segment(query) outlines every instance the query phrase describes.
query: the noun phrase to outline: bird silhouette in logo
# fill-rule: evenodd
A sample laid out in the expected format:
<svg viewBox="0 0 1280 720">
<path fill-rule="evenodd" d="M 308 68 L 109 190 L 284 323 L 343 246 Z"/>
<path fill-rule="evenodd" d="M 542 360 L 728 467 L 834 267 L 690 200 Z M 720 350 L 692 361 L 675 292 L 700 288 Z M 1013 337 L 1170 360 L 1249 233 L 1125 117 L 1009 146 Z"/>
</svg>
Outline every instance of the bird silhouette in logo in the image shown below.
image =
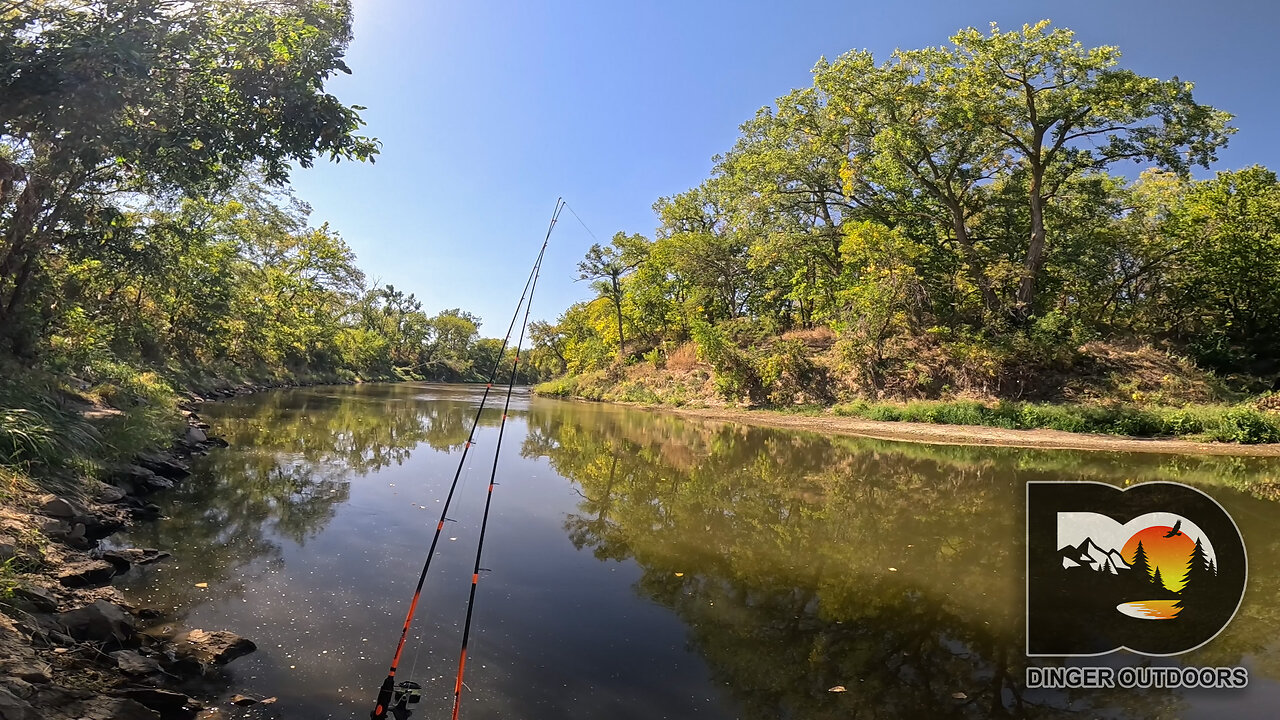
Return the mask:
<svg viewBox="0 0 1280 720">
<path fill-rule="evenodd" d="M 1168 533 L 1164 535 L 1164 538 L 1171 538 L 1184 534 L 1180 531 L 1180 527 L 1182 523 L 1182 519 L 1179 519 Z"/>
</svg>

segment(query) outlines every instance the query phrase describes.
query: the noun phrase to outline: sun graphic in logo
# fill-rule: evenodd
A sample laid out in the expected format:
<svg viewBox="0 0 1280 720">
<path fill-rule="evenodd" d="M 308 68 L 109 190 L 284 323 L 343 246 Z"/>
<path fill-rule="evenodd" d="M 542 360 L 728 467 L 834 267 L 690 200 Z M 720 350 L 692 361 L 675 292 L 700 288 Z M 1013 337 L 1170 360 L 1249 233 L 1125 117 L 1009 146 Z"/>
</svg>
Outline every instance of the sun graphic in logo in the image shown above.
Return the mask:
<svg viewBox="0 0 1280 720">
<path fill-rule="evenodd" d="M 1140 543 L 1147 558 L 1150 570 L 1153 574 L 1158 570 L 1165 587 L 1174 592 L 1180 592 L 1184 586 L 1189 560 L 1195 548 L 1195 539 L 1179 529 L 1180 523 L 1173 525 L 1152 525 L 1133 534 L 1125 543 L 1120 553 L 1132 564 Z"/>
</svg>

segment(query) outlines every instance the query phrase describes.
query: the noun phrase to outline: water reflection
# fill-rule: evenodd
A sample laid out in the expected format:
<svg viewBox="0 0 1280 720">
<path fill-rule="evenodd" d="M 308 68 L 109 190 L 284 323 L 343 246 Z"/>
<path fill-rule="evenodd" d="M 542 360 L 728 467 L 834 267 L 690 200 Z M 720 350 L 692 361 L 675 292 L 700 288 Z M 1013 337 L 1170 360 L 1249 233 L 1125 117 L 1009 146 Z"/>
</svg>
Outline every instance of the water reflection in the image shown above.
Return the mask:
<svg viewBox="0 0 1280 720">
<path fill-rule="evenodd" d="M 1254 518 L 1275 517 L 1275 505 L 1232 489 L 1255 479 L 1268 465 L 1235 459 L 1192 459 L 915 446 L 869 440 L 824 438 L 680 419 L 669 415 L 582 406 L 569 414 L 557 407 L 535 408 L 524 453 L 549 458 L 556 471 L 578 485 L 581 500 L 564 525 L 574 545 L 604 560 L 634 559 L 645 570 L 636 591 L 680 614 L 718 681 L 730 689 L 744 717 L 1073 717 L 1081 713 L 1133 718 L 1182 717 L 1198 694 L 1166 690 L 1037 692 L 1024 690 L 1022 506 L 1025 481 L 1085 477 L 1124 484 L 1140 479 L 1208 480 L 1210 491 L 1240 518 L 1246 537 L 1271 538 L 1269 527 L 1251 527 Z M 1187 664 L 1274 664 L 1270 640 L 1280 627 L 1254 615 L 1252 609 L 1209 649 L 1185 658 Z M 1275 546 L 1252 547 L 1251 566 L 1275 567 Z"/>
<path fill-rule="evenodd" d="M 485 565 L 464 714 L 470 717 L 900 718 L 1213 717 L 1220 712 L 1268 717 L 1280 671 L 1280 613 L 1268 599 L 1280 591 L 1280 540 L 1273 528 L 1278 508 L 1269 498 L 1280 469 L 1275 461 L 930 446 L 780 432 L 600 405 L 522 398 L 511 411 Z M 171 608 L 178 619 L 241 631 L 259 641 L 262 651 L 230 666 L 230 691 L 277 695 L 279 703 L 245 712 L 278 718 L 365 717 L 399 627 L 425 547 L 480 394 L 475 388 L 401 385 L 316 389 L 264 394 L 210 406 L 205 413 L 233 447 L 205 458 L 193 479 L 161 499 L 168 520 L 135 530 L 126 542 L 174 550 L 177 562 L 155 565 L 127 577 L 125 589 L 136 602 Z M 1247 691 L 1028 691 L 1024 687 L 1022 504 L 1025 481 L 1063 478 L 1129 483 L 1168 478 L 1197 484 L 1218 499 L 1242 526 L 1253 572 L 1240 614 L 1220 637 L 1196 653 L 1153 664 L 1249 665 L 1254 680 Z M 498 410 L 485 413 L 450 528 L 424 596 L 421 634 L 410 643 L 425 694 L 416 716 L 433 717 L 449 708 L 460 626 Z M 1129 656 L 1073 664 L 1134 663 Z"/>
</svg>

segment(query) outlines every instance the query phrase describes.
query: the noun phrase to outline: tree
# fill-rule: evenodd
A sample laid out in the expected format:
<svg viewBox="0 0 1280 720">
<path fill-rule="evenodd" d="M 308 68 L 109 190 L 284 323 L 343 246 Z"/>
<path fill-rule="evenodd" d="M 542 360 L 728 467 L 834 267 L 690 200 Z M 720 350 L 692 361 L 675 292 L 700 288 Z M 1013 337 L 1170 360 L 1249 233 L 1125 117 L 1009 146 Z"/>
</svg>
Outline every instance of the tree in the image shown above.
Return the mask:
<svg viewBox="0 0 1280 720">
<path fill-rule="evenodd" d="M 1121 53 L 1114 47 L 1084 48 L 1066 28 L 1051 29 L 1048 20 L 1003 34 L 993 22 L 989 36 L 970 27 L 953 37 L 955 78 L 975 119 L 1000 135 L 999 151 L 1011 159 L 1026 188 L 1029 230 L 1015 312 L 1024 320 L 1033 313 L 1038 280 L 1044 265 L 1048 237 L 1044 212 L 1070 180 L 1125 160 L 1145 160 L 1184 174 L 1192 164 L 1207 167 L 1234 129 L 1229 127 L 1230 114 L 1193 101 L 1193 84 L 1176 78 L 1166 81 L 1144 76 L 1116 67 Z"/>
<path fill-rule="evenodd" d="M 0 55 L 0 260 L 0 332 L 22 347 L 30 343 L 17 334 L 18 318 L 54 244 L 72 242 L 97 229 L 95 219 L 114 208 L 112 201 L 126 193 L 198 192 L 233 186 L 250 168 L 260 168 L 267 184 L 283 185 L 293 162 L 306 167 L 323 154 L 335 159 L 370 159 L 377 151 L 377 142 L 355 134 L 361 124 L 357 108 L 347 107 L 322 88 L 334 72 L 349 72 L 341 57 L 350 38 L 350 3 L 307 0 L 285 3 L 221 0 L 190 4 L 153 0 L 111 0 L 97 3 L 24 3 L 5 15 L 0 26 L 5 49 Z"/>
<path fill-rule="evenodd" d="M 608 246 L 593 244 L 582 261 L 578 263 L 579 279 L 595 280 L 592 286 L 598 293 L 600 297 L 609 299 L 615 310 L 618 334 L 618 360 L 624 360 L 625 344 L 623 332 L 623 297 L 622 278 L 643 262 L 648 252 L 649 241 L 639 235 L 628 236 L 622 232 L 617 232 Z"/>
<path fill-rule="evenodd" d="M 1152 577 L 1152 570 L 1149 563 L 1149 559 L 1141 540 L 1140 540 L 1135 551 L 1133 559 L 1130 563 L 1130 567 L 1135 576 L 1145 581 Z"/>
<path fill-rule="evenodd" d="M 1168 590 L 1165 584 L 1161 573 L 1158 566 L 1151 578 L 1151 582 L 1158 590 Z"/>
<path fill-rule="evenodd" d="M 1197 600 L 1213 593 L 1214 587 L 1215 573 L 1210 570 L 1208 558 L 1200 538 L 1197 539 L 1189 557 L 1183 580 L 1183 584 L 1176 607 L 1185 609 L 1189 605 L 1194 606 Z"/>
</svg>

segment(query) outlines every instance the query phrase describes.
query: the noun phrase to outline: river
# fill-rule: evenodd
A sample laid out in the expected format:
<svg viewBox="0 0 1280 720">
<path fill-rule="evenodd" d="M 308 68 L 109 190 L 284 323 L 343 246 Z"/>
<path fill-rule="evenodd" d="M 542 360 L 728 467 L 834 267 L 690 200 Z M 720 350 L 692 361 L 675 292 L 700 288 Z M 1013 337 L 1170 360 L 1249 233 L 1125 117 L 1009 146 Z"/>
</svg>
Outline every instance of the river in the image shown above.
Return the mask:
<svg viewBox="0 0 1280 720">
<path fill-rule="evenodd" d="M 518 391 L 505 430 L 479 584 L 461 715 L 467 718 L 1070 718 L 1272 718 L 1280 700 L 1280 569 L 1277 460 L 938 446 L 825 436 L 706 421 L 639 409 L 537 398 Z M 135 528 L 116 543 L 169 550 L 175 558 L 131 571 L 118 582 L 131 603 L 165 610 L 168 623 L 241 633 L 260 648 L 195 690 L 278 698 L 273 703 L 235 710 L 235 718 L 366 718 L 387 666 L 481 391 L 477 387 L 403 384 L 276 391 L 207 405 L 200 412 L 232 446 L 197 460 L 191 480 L 155 498 L 166 518 Z M 1249 581 L 1241 609 L 1220 636 L 1196 651 L 1169 659 L 1117 653 L 1105 663 L 1247 667 L 1248 689 L 1034 690 L 1023 687 L 1025 668 L 1063 663 L 1024 655 L 1024 487 L 1028 480 L 1084 479 L 1118 484 L 1170 479 L 1194 485 L 1214 497 L 1237 521 L 1248 549 Z M 501 416 L 497 409 L 485 409 L 398 675 L 425 687 L 413 717 L 448 718 L 479 526 Z M 1106 664 L 1086 657 L 1065 664 Z"/>
</svg>

